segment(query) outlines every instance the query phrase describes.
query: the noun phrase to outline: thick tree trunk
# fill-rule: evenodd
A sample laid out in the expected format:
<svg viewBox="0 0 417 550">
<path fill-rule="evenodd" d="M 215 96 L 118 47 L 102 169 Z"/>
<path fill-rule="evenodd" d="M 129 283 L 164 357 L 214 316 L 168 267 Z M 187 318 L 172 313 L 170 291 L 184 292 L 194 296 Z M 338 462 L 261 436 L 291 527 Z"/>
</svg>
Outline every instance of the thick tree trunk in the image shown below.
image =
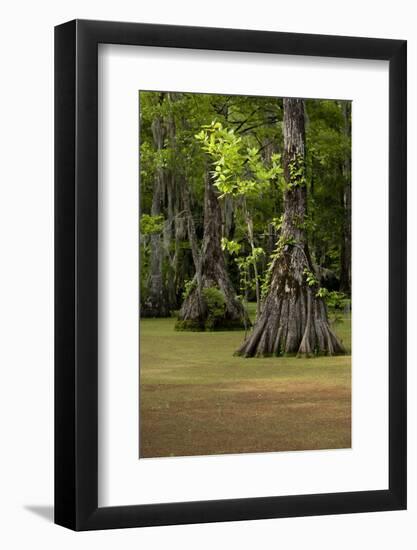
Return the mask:
<svg viewBox="0 0 417 550">
<path fill-rule="evenodd" d="M 303 355 L 344 353 L 344 348 L 331 329 L 328 322 L 326 306 L 322 298 L 317 295 L 319 288 L 315 280 L 314 271 L 308 247 L 304 223 L 307 212 L 307 191 L 305 181 L 305 148 L 304 103 L 298 99 L 284 99 L 284 152 L 283 156 L 286 187 L 284 195 L 284 217 L 275 257 L 270 268 L 270 286 L 260 315 L 252 332 L 237 353 L 246 357 L 291 354 Z"/>
<path fill-rule="evenodd" d="M 200 311 L 204 311 L 204 304 L 202 300 L 202 263 L 198 243 L 197 235 L 193 218 L 189 190 L 187 184 L 185 184 L 183 194 L 184 208 L 187 221 L 187 231 L 195 270 L 195 274 L 193 282 L 199 303 L 199 307 Z"/>
<path fill-rule="evenodd" d="M 223 217 L 222 228 L 223 228 L 222 232 L 222 236 L 229 240 L 233 240 L 235 229 L 235 224 L 234 207 L 233 198 L 227 195 L 224 199 L 222 213 Z"/>
<path fill-rule="evenodd" d="M 183 174 L 177 174 L 175 180 L 174 220 L 174 230 L 173 237 L 174 241 L 171 245 L 173 244 L 174 252 L 172 258 L 173 277 L 174 281 L 176 300 L 176 307 L 173 309 L 178 309 L 180 295 L 184 287 L 184 282 L 189 279 L 190 275 L 193 271 L 193 263 L 187 252 L 183 247 L 182 243 L 187 240 L 188 228 L 187 202 L 185 197 L 186 193 L 188 198 L 188 188 L 185 180 Z"/>
<path fill-rule="evenodd" d="M 349 154 L 344 163 L 343 168 L 343 175 L 345 183 L 343 191 L 342 201 L 344 210 L 344 216 L 343 231 L 341 247 L 340 280 L 340 290 L 348 294 L 351 292 L 351 158 Z M 351 130 L 351 124 L 350 117 L 351 103 L 347 101 L 342 105 L 345 121 L 345 134 L 350 136 Z"/>
<path fill-rule="evenodd" d="M 170 309 L 163 279 L 163 266 L 164 250 L 162 236 L 159 232 L 150 235 L 150 267 L 147 288 L 147 294 L 142 304 L 141 313 L 141 317 L 167 317 L 170 313 Z M 162 166 L 156 169 L 152 201 L 151 215 L 156 216 L 160 215 L 162 211 L 162 205 L 164 186 L 164 179 L 165 175 Z M 153 122 L 152 128 L 155 147 L 159 150 L 163 148 L 165 130 L 162 118 L 158 117 Z"/>
<path fill-rule="evenodd" d="M 221 246 L 222 215 L 217 193 L 207 174 L 205 181 L 204 210 L 204 232 L 201 253 L 196 257 L 197 253 L 193 245 L 193 254 L 196 267 L 196 274 L 194 278 L 192 288 L 185 300 L 180 311 L 177 329 L 184 330 L 213 330 L 241 328 L 250 323 L 243 305 L 238 301 L 227 271 L 223 252 Z M 222 293 L 224 300 L 224 309 L 223 314 L 213 319 L 210 314 L 209 308 L 204 293 L 205 289 L 217 289 Z M 193 230 L 190 222 L 189 223 L 189 232 Z M 192 245 L 194 240 L 190 239 Z"/>
<path fill-rule="evenodd" d="M 258 270 L 256 260 L 254 260 L 253 265 L 255 284 L 256 306 L 256 318 L 258 318 L 260 314 L 261 310 L 261 297 Z M 247 225 L 247 232 L 249 243 L 251 248 L 252 256 L 254 253 L 255 247 L 253 227 L 253 221 L 247 209 L 245 204 L 244 208 L 246 225 Z"/>
</svg>

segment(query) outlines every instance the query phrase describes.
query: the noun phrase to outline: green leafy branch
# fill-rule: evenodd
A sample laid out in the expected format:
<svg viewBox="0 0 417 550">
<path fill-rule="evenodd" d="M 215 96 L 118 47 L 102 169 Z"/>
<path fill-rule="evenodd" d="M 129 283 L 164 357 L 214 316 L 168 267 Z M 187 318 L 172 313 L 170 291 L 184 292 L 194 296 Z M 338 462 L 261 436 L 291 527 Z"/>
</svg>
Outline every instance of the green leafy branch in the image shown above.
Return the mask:
<svg viewBox="0 0 417 550">
<path fill-rule="evenodd" d="M 220 122 L 213 121 L 210 125 L 204 125 L 199 133 L 194 136 L 200 143 L 202 147 L 211 157 L 214 169 L 211 173 L 214 180 L 214 184 L 220 192 L 222 197 L 228 195 L 235 196 L 256 196 L 268 190 L 271 181 L 282 175 L 283 171 L 280 165 L 280 155 L 276 154 L 271 156 L 271 166 L 267 167 L 261 157 L 259 149 L 252 147 L 245 147 L 241 137 L 235 134 L 234 130 L 225 128 Z"/>
<path fill-rule="evenodd" d="M 293 159 L 288 163 L 289 181 L 284 184 L 287 189 L 293 189 L 297 187 L 302 187 L 306 186 L 307 182 L 306 177 L 306 169 L 304 157 L 301 155 L 295 155 Z"/>
<path fill-rule="evenodd" d="M 160 233 L 162 232 L 165 220 L 163 215 L 154 215 L 142 214 L 140 221 L 140 231 L 142 235 L 148 235 Z"/>
</svg>

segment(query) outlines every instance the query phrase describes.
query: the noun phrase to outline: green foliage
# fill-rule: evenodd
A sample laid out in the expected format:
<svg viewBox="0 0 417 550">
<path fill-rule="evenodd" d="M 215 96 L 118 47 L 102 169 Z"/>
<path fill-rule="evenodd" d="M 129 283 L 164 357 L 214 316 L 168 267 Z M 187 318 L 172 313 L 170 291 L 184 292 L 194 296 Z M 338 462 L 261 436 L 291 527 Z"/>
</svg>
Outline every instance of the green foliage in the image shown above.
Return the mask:
<svg viewBox="0 0 417 550">
<path fill-rule="evenodd" d="M 304 275 L 305 275 L 308 286 L 312 287 L 318 285 L 318 281 L 314 273 L 309 270 L 306 267 L 304 270 Z"/>
<path fill-rule="evenodd" d="M 316 296 L 325 299 L 326 303 L 329 308 L 337 310 L 345 310 L 346 306 L 350 306 L 351 301 L 349 297 L 343 292 L 339 291 L 330 291 L 324 287 L 320 287 L 316 293 Z"/>
<path fill-rule="evenodd" d="M 251 253 L 236 258 L 235 261 L 239 271 L 240 279 L 240 291 L 244 296 L 250 290 L 255 290 L 256 286 L 256 280 L 254 276 L 251 272 L 251 268 L 254 268 L 255 264 L 265 255 L 265 251 L 260 247 L 256 247 L 251 250 Z"/>
<path fill-rule="evenodd" d="M 142 235 L 149 235 L 159 233 L 161 233 L 163 228 L 164 222 L 164 215 L 158 215 L 154 216 L 146 214 L 142 214 L 140 221 L 140 231 Z"/>
<path fill-rule="evenodd" d="M 270 262 L 263 278 L 262 277 L 261 286 L 261 296 L 262 300 L 266 297 L 269 291 L 270 287 L 272 271 L 271 266 L 272 266 L 272 262 Z"/>
<path fill-rule="evenodd" d="M 231 255 L 235 255 L 239 253 L 241 249 L 241 244 L 233 240 L 230 240 L 224 237 L 221 240 L 221 246 L 222 250 L 229 252 Z"/>
<path fill-rule="evenodd" d="M 340 268 L 341 240 L 343 236 L 344 218 L 345 213 L 342 199 L 346 186 L 350 180 L 350 175 L 346 168 L 350 163 L 351 140 L 350 123 L 351 111 L 350 102 L 325 100 L 306 100 L 306 107 L 309 123 L 306 129 L 306 148 L 307 152 L 306 163 L 306 172 L 308 177 L 309 197 L 308 210 L 311 218 L 314 222 L 314 226 L 307 228 L 309 238 L 315 263 L 334 272 L 339 276 Z"/>
<path fill-rule="evenodd" d="M 194 277 L 192 280 L 186 280 L 184 283 L 184 289 L 182 295 L 184 301 L 197 287 L 197 281 Z"/>
<path fill-rule="evenodd" d="M 329 293 L 328 289 L 324 288 L 325 287 L 320 287 L 317 292 L 316 295 L 318 297 L 322 298 L 326 298 L 329 294 Z"/>
<path fill-rule="evenodd" d="M 253 264 L 257 262 L 265 253 L 265 252 L 262 247 L 254 247 L 252 250 L 250 255 L 248 255 L 248 257 L 249 261 Z"/>
<path fill-rule="evenodd" d="M 282 233 L 278 240 L 275 248 L 273 252 L 270 257 L 271 263 L 272 265 L 272 262 L 280 257 L 287 247 L 292 246 L 296 246 L 297 242 L 294 237 L 283 234 Z"/>
<path fill-rule="evenodd" d="M 284 215 L 282 214 L 281 216 L 272 218 L 272 219 L 270 222 L 273 227 L 277 230 L 280 230 L 282 226 L 284 219 Z"/>
<path fill-rule="evenodd" d="M 194 136 L 201 144 L 203 150 L 208 153 L 212 160 L 214 168 L 212 175 L 215 185 L 221 193 L 221 197 L 228 195 L 235 196 L 255 196 L 267 191 L 271 181 L 281 175 L 283 171 L 280 165 L 280 156 L 276 154 L 271 155 L 271 167 L 266 167 L 262 159 L 258 148 L 245 145 L 242 137 L 237 135 L 233 129 L 226 129 L 219 121 L 212 121 L 211 125 L 203 125 L 202 130 Z"/>
<path fill-rule="evenodd" d="M 331 308 L 342 310 L 349 306 L 351 302 L 350 298 L 343 292 L 339 291 L 330 291 L 326 296 L 326 301 L 327 305 Z"/>
<path fill-rule="evenodd" d="M 206 328 L 214 328 L 217 322 L 223 318 L 225 313 L 226 308 L 226 304 L 224 294 L 219 288 L 215 287 L 207 287 L 203 289 L 202 294 L 208 313 L 208 319 L 206 324 Z"/>
<path fill-rule="evenodd" d="M 296 187 L 301 187 L 305 186 L 307 182 L 306 177 L 306 168 L 304 158 L 300 156 L 295 156 L 292 160 L 288 165 L 289 176 L 289 180 L 286 184 L 288 189 L 292 189 Z"/>
<path fill-rule="evenodd" d="M 262 279 L 261 290 L 261 295 L 263 300 L 268 293 L 270 286 L 271 278 L 273 266 L 275 261 L 279 260 L 282 255 L 287 247 L 294 246 L 298 243 L 296 241 L 294 238 L 281 234 L 277 242 L 276 246 L 274 250 L 271 254 L 264 276 Z"/>
<path fill-rule="evenodd" d="M 343 194 L 350 177 L 344 168 L 350 158 L 351 138 L 349 126 L 351 114 L 350 102 L 331 100 L 306 100 L 306 159 L 294 159 L 289 165 L 290 184 L 286 186 L 279 154 L 283 151 L 282 121 L 283 117 L 282 99 L 271 97 L 233 96 L 153 91 L 140 93 L 140 194 L 141 212 L 140 227 L 141 239 L 140 272 L 141 298 L 146 297 L 150 265 L 149 236 L 162 233 L 166 223 L 163 266 L 165 285 L 175 279 L 176 307 L 180 306 L 186 292 L 186 281 L 192 281 L 195 271 L 181 200 L 183 185 L 188 188 L 198 246 L 202 241 L 204 214 L 204 183 L 209 159 L 212 179 L 230 216 L 224 229 L 222 247 L 226 254 L 227 268 L 236 291 L 250 299 L 254 298 L 255 277 L 254 268 L 255 264 L 263 296 L 269 288 L 270 266 L 296 242 L 283 236 L 284 219 L 283 189 L 307 186 L 308 214 L 300 220 L 292 220 L 296 227 L 306 231 L 313 263 L 333 273 L 335 280 L 329 286 L 329 290 L 338 289 L 345 210 L 343 204 Z M 152 216 L 152 204 L 155 185 L 164 177 L 164 191 L 161 198 L 161 216 Z M 343 303 L 343 298 L 325 295 L 326 290 L 318 286 L 313 289 L 332 306 Z M 159 122 L 162 128 L 162 142 L 158 148 L 154 138 L 155 127 Z M 248 229 L 248 214 L 253 231 L 251 240 Z"/>
<path fill-rule="evenodd" d="M 304 273 L 306 277 L 307 284 L 311 287 L 318 287 L 317 291 L 315 295 L 325 300 L 328 306 L 334 309 L 344 309 L 346 305 L 350 304 L 350 300 L 346 294 L 342 292 L 338 291 L 330 291 L 324 287 L 319 287 L 319 286 L 319 282 L 316 277 L 312 272 L 307 269 L 304 269 Z"/>
<path fill-rule="evenodd" d="M 276 180 L 282 175 L 283 171 L 280 165 L 280 157 L 276 152 L 271 155 L 269 167 L 265 162 L 260 153 L 259 147 L 251 146 L 248 141 L 237 135 L 233 129 L 226 128 L 219 122 L 215 120 L 209 125 L 204 125 L 199 133 L 195 137 L 201 144 L 204 151 L 211 157 L 214 168 L 212 175 L 215 185 L 221 193 L 219 199 L 228 196 L 244 200 L 241 204 L 246 226 L 245 233 L 252 252 L 244 258 L 238 258 L 236 262 L 240 275 L 240 289 L 246 296 L 249 289 L 254 289 L 259 297 L 259 278 L 257 262 L 265 253 L 263 248 L 255 245 L 253 234 L 253 219 L 247 203 L 247 199 L 258 199 L 271 190 L 271 182 Z M 238 243 L 223 241 L 222 246 L 233 254 L 239 253 Z M 252 279 L 250 269 L 251 265 L 255 274 Z"/>
<path fill-rule="evenodd" d="M 177 331 L 196 332 L 200 332 L 204 330 L 204 326 L 202 324 L 199 320 L 180 320 L 178 319 L 175 324 L 175 330 Z"/>
</svg>

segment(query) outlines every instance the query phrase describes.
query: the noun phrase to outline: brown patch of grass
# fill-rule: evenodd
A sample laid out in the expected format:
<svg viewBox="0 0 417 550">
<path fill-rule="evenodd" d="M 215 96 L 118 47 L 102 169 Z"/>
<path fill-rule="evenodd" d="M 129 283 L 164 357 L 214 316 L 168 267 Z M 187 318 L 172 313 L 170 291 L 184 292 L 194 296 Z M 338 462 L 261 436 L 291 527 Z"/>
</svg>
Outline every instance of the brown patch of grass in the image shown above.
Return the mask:
<svg viewBox="0 0 417 550">
<path fill-rule="evenodd" d="M 245 359 L 232 355 L 242 337 L 242 333 L 178 333 L 173 330 L 174 320 L 141 320 L 140 457 L 180 456 L 347 448 L 351 447 L 351 390 L 350 357 L 325 357 L 310 359 L 285 358 Z"/>
</svg>

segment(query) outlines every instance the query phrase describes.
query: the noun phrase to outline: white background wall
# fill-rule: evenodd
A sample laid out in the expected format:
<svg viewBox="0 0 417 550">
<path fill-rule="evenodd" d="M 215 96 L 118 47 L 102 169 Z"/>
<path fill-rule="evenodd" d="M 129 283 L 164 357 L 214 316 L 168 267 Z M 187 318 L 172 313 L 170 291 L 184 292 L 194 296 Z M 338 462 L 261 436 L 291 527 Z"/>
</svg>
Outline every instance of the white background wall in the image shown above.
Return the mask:
<svg viewBox="0 0 417 550">
<path fill-rule="evenodd" d="M 415 284 L 409 286 L 409 511 L 401 512 L 154 528 L 76 534 L 52 524 L 53 466 L 53 103 L 53 26 L 70 19 L 80 18 L 261 29 L 283 31 L 408 39 L 409 69 L 409 281 L 416 281 L 416 152 L 417 42 L 414 1 L 300 0 L 294 2 L 274 0 L 188 2 L 184 0 L 145 2 L 123 0 L 15 1 L 4 5 L 1 12 L 0 159 L 0 232 L 1 246 L 0 293 L 0 494 L 0 545 L 7 549 L 31 547 L 48 549 L 89 548 L 93 545 L 99 548 L 261 548 L 269 547 L 326 549 L 379 548 L 416 548 L 417 496 L 416 486 L 417 430 L 416 320 L 413 310 L 417 306 Z"/>
</svg>

